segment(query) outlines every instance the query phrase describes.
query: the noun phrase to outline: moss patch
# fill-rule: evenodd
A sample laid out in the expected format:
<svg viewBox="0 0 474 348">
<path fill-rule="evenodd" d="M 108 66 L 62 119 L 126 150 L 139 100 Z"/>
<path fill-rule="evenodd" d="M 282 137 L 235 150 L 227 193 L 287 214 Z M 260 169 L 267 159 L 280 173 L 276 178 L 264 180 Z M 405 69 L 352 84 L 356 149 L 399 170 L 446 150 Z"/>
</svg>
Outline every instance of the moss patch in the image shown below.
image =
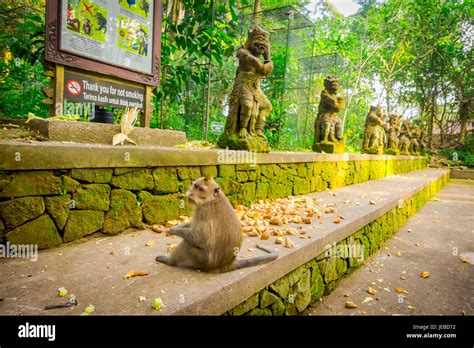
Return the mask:
<svg viewBox="0 0 474 348">
<path fill-rule="evenodd" d="M 69 215 L 71 200 L 71 195 L 66 195 L 62 196 L 47 197 L 45 198 L 46 208 L 49 214 L 54 221 L 58 229 L 61 230 L 63 229 L 66 223 L 67 219 Z"/>
<path fill-rule="evenodd" d="M 23 197 L 21 198 L 13 199 L 6 201 L 0 203 L 0 209 L 1 215 L 5 223 L 6 227 L 10 229 L 18 226 L 43 214 L 45 210 L 45 206 L 44 201 L 42 197 Z"/>
<path fill-rule="evenodd" d="M 18 227 L 6 235 L 6 239 L 12 244 L 29 244 L 38 245 L 38 249 L 43 249 L 53 247 L 61 244 L 61 239 L 54 223 L 49 216 L 46 214 L 38 218 L 22 225 Z"/>
<path fill-rule="evenodd" d="M 230 178 L 234 179 L 236 176 L 235 169 L 235 165 L 234 165 L 228 164 L 230 165 L 219 165 L 218 170 L 219 168 L 219 177 L 226 178 Z"/>
<path fill-rule="evenodd" d="M 63 241 L 68 242 L 78 239 L 82 237 L 93 233 L 101 229 L 103 225 L 104 221 L 104 213 L 100 211 L 84 210 L 80 210 L 76 211 L 71 211 L 65 226 Z"/>
<path fill-rule="evenodd" d="M 200 167 L 194 166 L 192 167 L 178 167 L 177 171 L 179 179 L 182 180 L 193 180 L 197 179 L 201 177 L 201 174 Z"/>
<path fill-rule="evenodd" d="M 111 203 L 109 212 L 106 214 L 103 229 L 106 234 L 116 234 L 125 230 L 130 227 L 134 227 L 138 228 L 142 227 L 142 209 L 138 204 L 136 196 L 131 192 L 121 189 L 114 189 L 111 193 Z"/>
<path fill-rule="evenodd" d="M 103 211 L 109 211 L 109 206 L 110 186 L 103 184 L 89 184 L 87 185 L 83 185 L 77 189 L 73 196 L 74 205 L 76 209 L 92 210 Z"/>
<path fill-rule="evenodd" d="M 78 180 L 85 181 L 91 183 L 109 183 L 112 177 L 113 170 L 108 168 L 102 168 L 98 169 L 71 169 L 71 177 L 72 177 Z"/>
<path fill-rule="evenodd" d="M 178 192 L 179 188 L 178 176 L 176 168 L 168 167 L 164 167 L 162 168 L 158 168 L 152 172 L 154 180 L 154 193 L 161 194 L 171 193 Z"/>
<path fill-rule="evenodd" d="M 10 181 L 1 194 L 2 197 L 18 197 L 29 196 L 52 195 L 59 194 L 61 191 L 61 186 L 62 182 L 60 178 L 55 176 L 49 171 L 23 171 L 12 173 Z"/>
<path fill-rule="evenodd" d="M 143 190 L 151 190 L 154 188 L 155 184 L 153 176 L 151 175 L 151 171 L 147 169 L 141 169 L 121 175 L 113 176 L 111 183 L 113 187 L 136 191 Z"/>
<path fill-rule="evenodd" d="M 179 216 L 181 211 L 180 208 L 181 197 L 177 194 L 164 195 L 160 196 L 152 195 L 145 191 L 141 191 L 143 215 L 147 223 L 151 224 L 162 223 L 175 218 Z"/>
<path fill-rule="evenodd" d="M 65 175 L 61 177 L 62 181 L 62 188 L 61 193 L 65 192 L 70 193 L 74 193 L 76 190 L 80 185 L 81 184 L 77 181 L 68 176 Z"/>
<path fill-rule="evenodd" d="M 201 169 L 201 177 L 211 177 L 213 178 L 218 176 L 217 166 L 202 166 Z"/>
</svg>

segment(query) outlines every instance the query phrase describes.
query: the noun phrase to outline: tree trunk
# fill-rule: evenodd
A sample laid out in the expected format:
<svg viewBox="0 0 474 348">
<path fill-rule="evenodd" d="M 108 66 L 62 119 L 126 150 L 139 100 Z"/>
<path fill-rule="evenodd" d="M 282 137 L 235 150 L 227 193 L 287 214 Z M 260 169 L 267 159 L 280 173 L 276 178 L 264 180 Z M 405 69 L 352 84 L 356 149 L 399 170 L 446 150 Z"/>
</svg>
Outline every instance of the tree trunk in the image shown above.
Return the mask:
<svg viewBox="0 0 474 348">
<path fill-rule="evenodd" d="M 255 28 L 258 24 L 258 17 L 257 15 L 260 9 L 260 0 L 254 0 L 254 4 L 252 20 L 252 28 Z"/>
<path fill-rule="evenodd" d="M 470 119 L 470 116 L 473 112 L 472 107 L 473 103 L 472 102 L 472 98 L 465 98 L 461 95 L 459 99 L 459 113 L 458 111 L 460 124 L 459 142 L 463 144 L 464 144 L 466 135 L 466 131 L 467 125 Z"/>
</svg>

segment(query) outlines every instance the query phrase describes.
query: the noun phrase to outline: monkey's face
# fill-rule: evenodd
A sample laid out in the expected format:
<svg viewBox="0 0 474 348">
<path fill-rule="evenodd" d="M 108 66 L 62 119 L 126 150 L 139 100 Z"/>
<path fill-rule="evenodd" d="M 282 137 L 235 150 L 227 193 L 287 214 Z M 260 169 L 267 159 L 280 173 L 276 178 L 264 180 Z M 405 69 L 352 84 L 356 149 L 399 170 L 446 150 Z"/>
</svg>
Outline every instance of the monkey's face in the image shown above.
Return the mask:
<svg viewBox="0 0 474 348">
<path fill-rule="evenodd" d="M 206 178 L 201 178 L 196 180 L 192 183 L 190 188 L 186 194 L 188 198 L 189 203 L 194 204 L 198 206 L 201 206 L 215 199 L 219 193 L 219 187 L 212 178 L 208 177 L 204 177 Z"/>
</svg>

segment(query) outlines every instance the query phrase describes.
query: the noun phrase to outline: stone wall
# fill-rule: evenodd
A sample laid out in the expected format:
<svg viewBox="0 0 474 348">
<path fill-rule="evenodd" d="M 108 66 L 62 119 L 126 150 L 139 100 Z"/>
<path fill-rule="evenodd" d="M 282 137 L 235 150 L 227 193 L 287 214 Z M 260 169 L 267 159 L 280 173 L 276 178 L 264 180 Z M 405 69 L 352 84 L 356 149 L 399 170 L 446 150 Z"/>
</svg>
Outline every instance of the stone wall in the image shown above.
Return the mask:
<svg viewBox="0 0 474 348">
<path fill-rule="evenodd" d="M 449 181 L 449 173 L 442 177 L 396 207 L 365 226 L 345 239 L 337 243 L 335 247 L 327 253 L 325 252 L 309 262 L 297 268 L 283 277 L 252 296 L 225 314 L 238 316 L 243 315 L 295 315 L 302 312 L 310 305 L 323 296 L 327 295 L 337 286 L 339 281 L 361 265 L 363 261 L 375 253 L 382 246 L 384 241 L 388 239 L 438 191 Z M 335 256 L 337 250 L 346 249 L 342 245 L 348 245 L 355 250 L 363 250 L 364 258 L 354 257 L 350 255 Z"/>
<path fill-rule="evenodd" d="M 380 159 L 293 163 L 217 165 L 140 168 L 91 168 L 44 170 L 0 170 L 0 240 L 16 244 L 36 244 L 43 249 L 66 243 L 99 231 L 110 235 L 117 234 L 129 228 L 143 228 L 143 223 L 152 224 L 161 223 L 191 212 L 183 196 L 191 184 L 191 180 L 203 176 L 213 176 L 232 203 L 248 204 L 261 199 L 284 197 L 335 188 L 381 178 L 388 175 L 408 172 L 426 167 L 426 159 L 422 157 L 401 158 L 379 156 Z"/>
</svg>

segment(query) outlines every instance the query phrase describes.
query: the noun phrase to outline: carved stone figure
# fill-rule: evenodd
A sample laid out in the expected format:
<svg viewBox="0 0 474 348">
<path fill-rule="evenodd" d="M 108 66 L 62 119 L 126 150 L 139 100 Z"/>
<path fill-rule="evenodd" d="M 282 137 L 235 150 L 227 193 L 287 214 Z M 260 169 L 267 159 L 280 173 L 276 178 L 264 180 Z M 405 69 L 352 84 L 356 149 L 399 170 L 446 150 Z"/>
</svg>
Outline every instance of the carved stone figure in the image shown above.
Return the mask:
<svg viewBox="0 0 474 348">
<path fill-rule="evenodd" d="M 399 155 L 399 143 L 400 121 L 400 116 L 396 114 L 391 114 L 389 115 L 388 138 L 388 142 L 386 152 L 386 154 L 393 155 Z"/>
<path fill-rule="evenodd" d="M 420 153 L 420 145 L 421 131 L 419 126 L 415 124 L 414 123 L 411 127 L 410 132 L 410 143 L 409 150 L 410 154 L 415 155 L 419 155 Z"/>
<path fill-rule="evenodd" d="M 385 122 L 383 118 L 383 112 L 381 106 L 372 106 L 368 114 L 366 119 L 364 137 L 362 149 L 363 153 L 374 154 L 382 155 L 386 144 Z"/>
<path fill-rule="evenodd" d="M 273 71 L 273 64 L 270 57 L 270 50 L 269 33 L 256 26 L 249 34 L 246 43 L 238 49 L 236 56 L 239 61 L 239 65 L 236 74 L 234 85 L 229 100 L 230 108 L 224 132 L 218 140 L 218 145 L 224 148 L 228 148 L 236 150 L 249 150 L 261 152 L 268 152 L 270 149 L 266 138 L 263 132 L 267 116 L 272 112 L 272 105 L 260 88 L 260 79 L 268 76 Z M 264 59 L 263 64 L 260 58 L 262 55 Z"/>
<path fill-rule="evenodd" d="M 410 155 L 410 139 L 411 135 L 410 132 L 411 126 L 409 121 L 404 121 L 401 126 L 400 131 L 399 144 L 400 154 L 403 155 Z"/>
<path fill-rule="evenodd" d="M 422 130 L 420 136 L 420 153 L 421 155 L 425 155 L 426 154 L 426 150 L 428 145 L 427 134 L 426 130 Z"/>
<path fill-rule="evenodd" d="M 342 110 L 345 104 L 342 90 L 337 79 L 329 76 L 324 81 L 324 88 L 321 94 L 320 102 L 317 115 L 314 126 L 315 130 L 315 135 L 314 139 L 313 150 L 317 152 L 336 153 L 340 153 L 344 152 L 343 124 L 337 113 Z"/>
</svg>

